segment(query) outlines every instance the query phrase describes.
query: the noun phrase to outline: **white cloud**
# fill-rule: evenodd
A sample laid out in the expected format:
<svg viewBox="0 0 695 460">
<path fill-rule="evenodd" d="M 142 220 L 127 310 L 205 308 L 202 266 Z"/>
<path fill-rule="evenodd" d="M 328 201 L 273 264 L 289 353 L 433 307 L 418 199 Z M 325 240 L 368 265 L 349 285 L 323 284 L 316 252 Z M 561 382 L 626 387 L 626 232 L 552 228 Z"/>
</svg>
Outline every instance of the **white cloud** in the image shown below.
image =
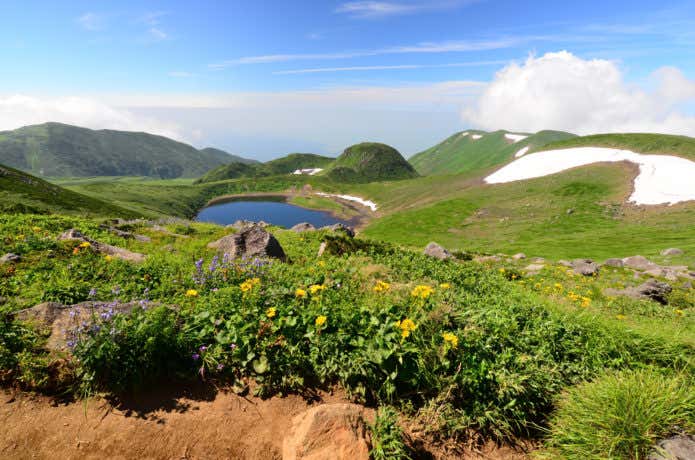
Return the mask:
<svg viewBox="0 0 695 460">
<path fill-rule="evenodd" d="M 180 140 L 184 140 L 181 130 L 175 124 L 162 122 L 149 117 L 139 116 L 127 110 L 114 107 L 94 99 L 82 97 L 67 97 L 43 98 L 21 95 L 11 95 L 9 96 L 0 96 L 0 130 L 12 130 L 23 126 L 48 122 L 58 122 L 96 129 L 113 129 L 131 131 L 143 131 Z"/>
<path fill-rule="evenodd" d="M 337 13 L 345 13 L 355 18 L 368 19 L 407 14 L 411 14 L 424 11 L 441 10 L 450 9 L 474 3 L 477 0 L 447 0 L 449 1 L 405 2 L 371 1 L 352 1 L 341 4 L 336 10 Z"/>
<path fill-rule="evenodd" d="M 656 84 L 653 89 L 627 84 L 619 67 L 613 62 L 606 60 L 585 60 L 564 51 L 537 57 L 531 56 L 522 64 L 513 63 L 498 72 L 493 80 L 485 89 L 476 104 L 463 112 L 463 121 L 484 129 L 506 129 L 533 132 L 544 129 L 564 130 L 580 134 L 607 132 L 654 132 L 695 135 L 695 117 L 682 111 L 680 106 L 695 98 L 695 82 L 686 78 L 677 68 L 661 68 L 651 75 Z"/>
<path fill-rule="evenodd" d="M 77 18 L 78 24 L 85 29 L 91 31 L 97 31 L 102 29 L 104 24 L 103 16 L 91 12 L 87 12 Z"/>
<path fill-rule="evenodd" d="M 335 67 L 327 68 L 314 68 L 287 70 L 273 72 L 274 75 L 311 74 L 309 73 L 329 73 L 340 72 L 363 71 L 386 70 L 406 70 L 430 68 L 472 67 L 478 66 L 499 65 L 507 61 L 472 61 L 472 62 L 438 64 L 414 64 L 392 65 L 362 66 Z"/>
<path fill-rule="evenodd" d="M 168 33 L 157 27 L 151 27 L 148 31 L 150 38 L 154 40 L 155 41 L 163 41 L 168 39 L 169 37 Z"/>
</svg>

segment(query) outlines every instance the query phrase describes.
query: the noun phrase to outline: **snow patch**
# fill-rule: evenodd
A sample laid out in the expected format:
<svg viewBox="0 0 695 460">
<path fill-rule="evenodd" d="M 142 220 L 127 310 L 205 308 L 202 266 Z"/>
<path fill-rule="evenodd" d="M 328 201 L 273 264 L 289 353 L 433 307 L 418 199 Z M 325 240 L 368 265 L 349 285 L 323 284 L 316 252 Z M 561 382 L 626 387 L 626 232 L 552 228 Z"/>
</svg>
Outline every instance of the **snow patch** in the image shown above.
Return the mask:
<svg viewBox="0 0 695 460">
<path fill-rule="evenodd" d="M 296 175 L 314 175 L 322 171 L 324 169 L 322 168 L 308 168 L 306 169 L 298 169 L 296 170 L 291 174 Z"/>
<path fill-rule="evenodd" d="M 509 133 L 505 133 L 505 138 L 515 143 L 525 139 L 529 136 L 526 135 L 517 134 Z"/>
<path fill-rule="evenodd" d="M 515 158 L 517 158 L 521 157 L 527 153 L 529 151 L 530 147 L 531 146 L 526 146 L 521 149 L 515 154 Z"/>
<path fill-rule="evenodd" d="M 462 133 L 461 132 L 460 137 L 465 137 L 469 135 L 471 133 L 467 132 L 463 132 L 465 133 Z"/>
<path fill-rule="evenodd" d="M 488 183 L 503 183 L 540 177 L 557 173 L 572 168 L 600 162 L 613 162 L 628 161 L 639 165 L 639 173 L 634 182 L 634 190 L 629 200 L 638 204 L 672 204 L 684 201 L 695 200 L 695 162 L 675 156 L 639 154 L 628 150 L 592 147 L 575 148 L 538 152 L 516 160 L 484 179 Z"/>
<path fill-rule="evenodd" d="M 471 137 L 473 140 L 477 140 L 482 138 L 483 136 L 478 134 L 475 134 L 471 135 Z"/>
<path fill-rule="evenodd" d="M 372 201 L 368 200 L 358 197 L 349 195 L 329 194 L 321 192 L 318 192 L 317 195 L 325 197 L 331 197 L 340 198 L 349 201 L 353 201 L 361 204 L 369 208 L 373 211 L 377 211 L 377 204 Z"/>
</svg>

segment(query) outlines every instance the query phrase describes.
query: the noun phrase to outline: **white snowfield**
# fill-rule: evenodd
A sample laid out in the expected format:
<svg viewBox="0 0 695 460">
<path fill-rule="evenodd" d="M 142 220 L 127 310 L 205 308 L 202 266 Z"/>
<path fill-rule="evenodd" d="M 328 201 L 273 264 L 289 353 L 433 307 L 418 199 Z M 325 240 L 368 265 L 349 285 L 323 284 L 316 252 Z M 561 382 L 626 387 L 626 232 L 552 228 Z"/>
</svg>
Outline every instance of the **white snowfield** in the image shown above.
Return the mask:
<svg viewBox="0 0 695 460">
<path fill-rule="evenodd" d="M 634 181 L 634 189 L 629 201 L 644 205 L 671 204 L 695 199 L 695 162 L 675 156 L 639 154 L 628 150 L 592 147 L 575 148 L 537 152 L 514 161 L 503 167 L 485 179 L 488 184 L 503 183 L 540 177 L 557 173 L 572 168 L 600 162 L 614 162 L 627 161 L 639 165 L 639 173 Z"/>
<path fill-rule="evenodd" d="M 531 146 L 526 146 L 521 149 L 515 154 L 515 158 L 517 158 L 521 157 L 527 153 L 529 151 L 530 147 Z"/>
<path fill-rule="evenodd" d="M 525 139 L 529 136 L 526 135 L 517 134 L 511 133 L 505 133 L 505 138 L 515 143 Z"/>
<path fill-rule="evenodd" d="M 460 137 L 465 137 L 469 135 L 471 133 L 467 132 L 463 132 L 465 133 L 461 133 Z"/>
<path fill-rule="evenodd" d="M 344 200 L 357 202 L 369 208 L 373 211 L 377 211 L 377 204 L 372 201 L 363 199 L 359 197 L 348 195 L 329 194 L 321 192 L 318 192 L 317 195 L 325 197 L 334 197 L 344 199 Z"/>
<path fill-rule="evenodd" d="M 323 170 L 323 168 L 310 168 L 306 169 L 298 169 L 296 170 L 291 174 L 296 175 L 314 175 Z"/>
<path fill-rule="evenodd" d="M 483 136 L 478 134 L 475 134 L 471 135 L 471 137 L 473 140 L 477 140 L 483 137 Z"/>
</svg>

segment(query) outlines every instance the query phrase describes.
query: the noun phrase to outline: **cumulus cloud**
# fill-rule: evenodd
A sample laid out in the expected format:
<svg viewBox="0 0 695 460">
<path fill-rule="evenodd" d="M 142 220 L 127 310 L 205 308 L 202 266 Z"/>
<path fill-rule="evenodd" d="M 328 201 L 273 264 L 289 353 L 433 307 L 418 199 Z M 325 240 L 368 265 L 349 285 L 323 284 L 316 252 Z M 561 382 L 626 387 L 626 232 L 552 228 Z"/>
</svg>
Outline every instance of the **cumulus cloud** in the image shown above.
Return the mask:
<svg viewBox="0 0 695 460">
<path fill-rule="evenodd" d="M 533 132 L 544 129 L 564 130 L 580 134 L 607 132 L 652 132 L 695 135 L 695 117 L 684 111 L 683 106 L 695 99 L 695 81 L 689 80 L 679 69 L 668 67 L 659 69 L 652 74 L 650 87 L 631 85 L 625 82 L 620 68 L 612 61 L 598 59 L 585 60 L 564 51 L 537 57 L 531 56 L 522 64 L 513 63 L 499 71 L 492 82 L 487 86 L 474 106 L 463 111 L 463 118 L 466 123 L 485 129 L 504 129 Z"/>
<path fill-rule="evenodd" d="M 11 95 L 6 97 L 0 96 L 0 130 L 12 130 L 23 126 L 48 122 L 60 122 L 95 129 L 113 129 L 131 131 L 142 131 L 165 136 L 181 140 L 185 140 L 179 129 L 175 124 L 162 122 L 150 117 L 144 117 L 127 110 L 114 107 L 93 99 L 81 97 L 42 98 L 22 95 Z"/>
</svg>

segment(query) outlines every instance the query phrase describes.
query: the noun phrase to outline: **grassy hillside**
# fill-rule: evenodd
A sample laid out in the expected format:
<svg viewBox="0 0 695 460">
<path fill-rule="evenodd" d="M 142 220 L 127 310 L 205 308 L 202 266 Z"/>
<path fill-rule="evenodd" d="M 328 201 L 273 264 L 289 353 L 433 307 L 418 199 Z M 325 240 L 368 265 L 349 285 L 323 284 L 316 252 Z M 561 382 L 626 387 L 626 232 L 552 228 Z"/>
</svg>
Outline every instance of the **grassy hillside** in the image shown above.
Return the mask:
<svg viewBox="0 0 695 460">
<path fill-rule="evenodd" d="M 234 161 L 234 157 L 228 156 L 222 151 L 208 149 L 200 151 L 189 145 L 160 136 L 143 133 L 106 130 L 94 130 L 56 123 L 48 123 L 40 125 L 28 126 L 12 131 L 0 132 L 0 163 L 43 177 L 127 176 L 145 176 L 161 178 L 194 177 L 199 176 L 220 165 Z"/>
<path fill-rule="evenodd" d="M 362 183 L 380 181 L 407 179 L 417 177 L 417 174 L 413 168 L 396 149 L 384 144 L 366 142 L 349 147 L 321 174 L 337 182 Z"/>
<path fill-rule="evenodd" d="M 602 134 L 571 138 L 550 143 L 535 150 L 547 150 L 589 146 L 596 147 L 605 147 L 631 150 L 637 153 L 650 154 L 670 154 L 695 159 L 695 138 L 682 136 L 659 134 L 633 133 L 625 134 Z"/>
<path fill-rule="evenodd" d="M 0 166 L 0 212 L 9 213 L 26 213 L 49 214 L 54 213 L 127 217 L 134 217 L 140 214 L 119 207 L 107 202 L 63 188 L 9 167 Z"/>
<path fill-rule="evenodd" d="M 535 134 L 530 134 L 527 138 L 517 142 L 513 142 L 505 137 L 506 131 L 497 131 L 488 133 L 483 131 L 470 130 L 455 134 L 444 141 L 430 148 L 411 157 L 409 161 L 421 175 L 425 175 L 466 173 L 476 171 L 483 171 L 495 166 L 503 164 L 511 160 L 518 151 L 527 146 L 531 149 L 537 149 L 548 143 L 573 137 L 573 134 L 556 131 L 542 131 Z M 474 135 L 483 137 L 475 140 Z"/>
<path fill-rule="evenodd" d="M 200 152 L 206 155 L 210 155 L 215 157 L 222 161 L 226 162 L 230 161 L 240 163 L 250 164 L 254 164 L 259 163 L 258 161 L 241 157 L 237 155 L 234 155 L 219 149 L 215 148 L 208 147 L 200 150 Z"/>
<path fill-rule="evenodd" d="M 308 153 L 293 153 L 283 157 L 263 163 L 233 163 L 221 166 L 210 171 L 195 182 L 198 183 L 205 183 L 247 177 L 262 177 L 276 175 L 290 174 L 298 169 L 321 168 L 325 168 L 333 162 L 334 158 Z"/>
</svg>

